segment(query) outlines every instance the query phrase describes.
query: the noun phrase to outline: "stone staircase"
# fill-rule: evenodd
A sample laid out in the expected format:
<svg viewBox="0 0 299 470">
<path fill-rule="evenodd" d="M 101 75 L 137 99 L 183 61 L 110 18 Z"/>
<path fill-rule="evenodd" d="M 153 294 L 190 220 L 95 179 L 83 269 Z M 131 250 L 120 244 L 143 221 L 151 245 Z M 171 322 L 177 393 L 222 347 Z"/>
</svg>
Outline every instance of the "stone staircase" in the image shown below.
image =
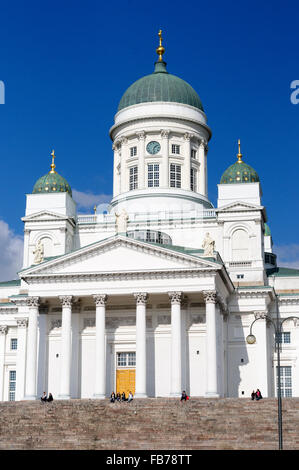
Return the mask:
<svg viewBox="0 0 299 470">
<path fill-rule="evenodd" d="M 278 450 L 277 400 L 269 397 L 256 402 L 246 398 L 228 398 L 222 399 L 192 398 L 188 401 L 181 403 L 179 399 L 162 398 L 154 399 L 136 399 L 129 403 L 111 403 L 107 400 L 82 400 L 58 401 L 43 404 L 39 401 L 0 402 L 0 450 L 152 450 L 266 450 Z M 282 400 L 283 416 L 283 449 L 288 450 L 299 450 L 299 398 L 286 398 Z"/>
</svg>

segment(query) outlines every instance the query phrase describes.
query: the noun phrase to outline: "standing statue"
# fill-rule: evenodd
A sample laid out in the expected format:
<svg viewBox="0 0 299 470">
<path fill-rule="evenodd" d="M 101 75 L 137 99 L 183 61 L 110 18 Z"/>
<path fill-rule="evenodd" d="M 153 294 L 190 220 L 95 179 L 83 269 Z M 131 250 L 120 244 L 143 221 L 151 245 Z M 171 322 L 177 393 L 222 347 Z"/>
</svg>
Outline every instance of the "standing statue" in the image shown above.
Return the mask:
<svg viewBox="0 0 299 470">
<path fill-rule="evenodd" d="M 127 231 L 127 225 L 129 218 L 129 217 L 125 209 L 124 210 L 123 208 L 119 214 L 115 213 L 116 221 L 116 232 L 119 233 L 126 233 Z"/>
<path fill-rule="evenodd" d="M 204 249 L 204 253 L 203 256 L 212 257 L 214 256 L 215 241 L 211 238 L 209 233 L 206 233 L 206 237 L 203 242 L 202 247 Z"/>
<path fill-rule="evenodd" d="M 42 262 L 44 259 L 44 246 L 41 242 L 41 240 L 40 239 L 37 243 L 33 252 L 34 256 L 34 264 L 38 264 Z"/>
</svg>

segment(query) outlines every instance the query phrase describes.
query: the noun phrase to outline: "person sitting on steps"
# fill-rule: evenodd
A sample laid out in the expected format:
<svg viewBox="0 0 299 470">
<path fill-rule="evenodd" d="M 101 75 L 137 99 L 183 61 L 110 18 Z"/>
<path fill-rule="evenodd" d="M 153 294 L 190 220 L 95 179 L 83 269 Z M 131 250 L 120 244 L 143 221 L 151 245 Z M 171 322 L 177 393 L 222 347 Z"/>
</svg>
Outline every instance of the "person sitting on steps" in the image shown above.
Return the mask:
<svg viewBox="0 0 299 470">
<path fill-rule="evenodd" d="M 183 389 L 180 401 L 181 401 L 185 400 L 183 401 L 189 400 L 188 394 L 187 396 L 185 389 L 184 391 Z"/>
<path fill-rule="evenodd" d="M 52 402 L 53 401 L 53 397 L 51 393 L 49 393 L 49 395 L 47 399 L 48 402 Z"/>
</svg>

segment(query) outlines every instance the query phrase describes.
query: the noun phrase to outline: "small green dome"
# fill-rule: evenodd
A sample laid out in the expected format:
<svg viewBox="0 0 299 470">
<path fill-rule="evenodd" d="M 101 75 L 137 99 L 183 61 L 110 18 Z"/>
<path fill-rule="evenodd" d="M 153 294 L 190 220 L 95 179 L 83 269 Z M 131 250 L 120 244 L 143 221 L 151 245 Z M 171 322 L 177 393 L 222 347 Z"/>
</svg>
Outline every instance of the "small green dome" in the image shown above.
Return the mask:
<svg viewBox="0 0 299 470">
<path fill-rule="evenodd" d="M 242 162 L 236 162 L 227 169 L 223 174 L 221 178 L 220 184 L 246 183 L 259 182 L 259 177 L 255 170 L 250 166 Z"/>
<path fill-rule="evenodd" d="M 141 103 L 150 102 L 173 102 L 185 104 L 192 106 L 204 111 L 200 98 L 194 89 L 186 82 L 177 76 L 169 74 L 166 69 L 166 63 L 163 61 L 159 61 L 155 63 L 155 69 L 152 74 L 142 77 L 131 85 L 124 94 L 121 99 L 118 107 L 118 111 L 130 106 Z"/>
<path fill-rule="evenodd" d="M 56 158 L 54 149 L 51 154 L 52 158 L 51 168 L 50 172 L 43 176 L 38 179 L 34 186 L 32 194 L 45 193 L 49 193 L 68 192 L 72 197 L 72 192 L 71 188 L 66 180 L 62 176 L 58 174 L 55 170 L 56 164 L 55 166 L 54 159 Z"/>
<path fill-rule="evenodd" d="M 250 166 L 242 161 L 242 156 L 240 148 L 240 139 L 238 142 L 239 147 L 238 160 L 225 171 L 221 177 L 220 184 L 235 184 L 246 183 L 259 182 L 259 177 L 255 170 Z"/>
<path fill-rule="evenodd" d="M 56 172 L 49 172 L 49 173 L 39 178 L 35 184 L 33 190 L 33 194 L 40 193 L 49 193 L 68 192 L 72 197 L 72 192 L 71 188 L 66 180 L 60 175 Z"/>
</svg>

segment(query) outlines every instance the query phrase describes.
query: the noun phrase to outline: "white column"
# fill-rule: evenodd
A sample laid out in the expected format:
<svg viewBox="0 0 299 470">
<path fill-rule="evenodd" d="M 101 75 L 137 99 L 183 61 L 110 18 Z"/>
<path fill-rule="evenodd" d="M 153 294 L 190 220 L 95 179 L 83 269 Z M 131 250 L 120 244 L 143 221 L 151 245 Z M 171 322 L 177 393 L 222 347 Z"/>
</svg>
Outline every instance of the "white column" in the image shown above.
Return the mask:
<svg viewBox="0 0 299 470">
<path fill-rule="evenodd" d="M 135 390 L 135 398 L 147 398 L 146 387 L 146 305 L 148 294 L 146 293 L 136 293 L 134 295 L 136 299 L 136 367 Z"/>
<path fill-rule="evenodd" d="M 217 323 L 216 312 L 216 304 L 217 296 L 216 291 L 205 291 L 203 293 L 206 304 L 206 396 L 213 397 L 219 397 L 218 389 L 217 376 L 218 361 L 217 360 L 217 345 L 216 338 L 217 334 L 216 327 Z"/>
<path fill-rule="evenodd" d="M 0 328 L 0 401 L 3 401 L 4 397 L 4 370 L 5 356 L 6 336 L 8 329 L 9 328 L 5 325 L 1 325 Z"/>
<path fill-rule="evenodd" d="M 39 297 L 27 297 L 27 304 L 29 307 L 28 339 L 27 356 L 26 371 L 25 400 L 35 400 L 37 397 L 37 392 L 36 388 L 37 380 L 37 334 L 38 326 L 39 304 Z"/>
<path fill-rule="evenodd" d="M 263 397 L 268 397 L 271 393 L 269 389 L 269 382 L 268 359 L 268 344 L 267 323 L 266 316 L 267 312 L 263 311 L 255 311 L 254 313 L 255 319 L 260 319 L 254 323 L 254 334 L 256 338 L 255 351 L 255 360 L 258 361 L 259 366 L 256 370 L 255 375 L 255 385 L 251 388 L 258 388 L 261 390 Z"/>
<path fill-rule="evenodd" d="M 114 152 L 113 174 L 113 197 L 116 197 L 120 192 L 120 163 L 119 152 L 118 143 L 114 142 L 112 146 L 112 148 Z"/>
<path fill-rule="evenodd" d="M 198 182 L 199 186 L 198 188 L 198 192 L 203 195 L 206 195 L 207 192 L 206 187 L 206 160 L 205 151 L 206 145 L 204 141 L 202 140 L 199 146 L 198 152 L 199 162 L 200 163 L 199 170 L 199 177 Z"/>
<path fill-rule="evenodd" d="M 191 178 L 190 180 L 191 172 L 191 139 L 192 135 L 188 133 L 184 133 L 184 149 L 183 153 L 184 157 L 184 162 L 182 170 L 182 189 L 189 190 L 190 190 L 190 184 Z"/>
<path fill-rule="evenodd" d="M 121 144 L 120 165 L 120 193 L 124 193 L 124 192 L 128 191 L 129 187 L 127 179 L 127 160 L 128 154 L 127 156 L 128 146 L 128 140 L 126 137 L 122 137 L 121 140 Z"/>
<path fill-rule="evenodd" d="M 137 133 L 138 141 L 139 141 L 138 146 L 138 153 L 137 151 L 138 159 L 138 189 L 143 189 L 146 187 L 145 182 L 145 132 L 143 131 Z"/>
<path fill-rule="evenodd" d="M 60 380 L 60 392 L 59 399 L 69 399 L 71 395 L 70 392 L 70 383 L 71 361 L 71 328 L 72 306 L 72 296 L 61 296 L 59 298 L 62 304 L 62 316 L 61 339 L 61 345 Z"/>
<path fill-rule="evenodd" d="M 94 395 L 96 399 L 97 398 L 104 399 L 106 395 L 106 360 L 105 333 L 105 312 L 107 299 L 107 295 L 103 294 L 93 295 L 96 305 L 96 346 L 95 369 L 95 391 Z"/>
<path fill-rule="evenodd" d="M 17 318 L 16 320 L 18 329 L 17 340 L 17 365 L 16 388 L 16 400 L 23 400 L 25 393 L 25 378 L 26 356 L 26 340 L 27 334 L 28 318 Z"/>
<path fill-rule="evenodd" d="M 181 304 L 182 292 L 171 292 L 168 294 L 171 301 L 171 386 L 170 395 L 173 397 L 180 397 L 182 390 L 182 379 L 181 374 L 182 362 L 181 354 L 182 356 L 181 337 Z"/>
<path fill-rule="evenodd" d="M 161 149 L 162 157 L 161 172 L 161 176 L 160 187 L 164 188 L 168 188 L 169 186 L 169 131 L 167 130 L 161 130 L 161 134 L 162 144 Z"/>
<path fill-rule="evenodd" d="M 206 143 L 205 148 L 205 193 L 204 193 L 207 198 L 208 196 L 208 174 L 207 157 L 208 150 L 208 146 Z"/>
</svg>

